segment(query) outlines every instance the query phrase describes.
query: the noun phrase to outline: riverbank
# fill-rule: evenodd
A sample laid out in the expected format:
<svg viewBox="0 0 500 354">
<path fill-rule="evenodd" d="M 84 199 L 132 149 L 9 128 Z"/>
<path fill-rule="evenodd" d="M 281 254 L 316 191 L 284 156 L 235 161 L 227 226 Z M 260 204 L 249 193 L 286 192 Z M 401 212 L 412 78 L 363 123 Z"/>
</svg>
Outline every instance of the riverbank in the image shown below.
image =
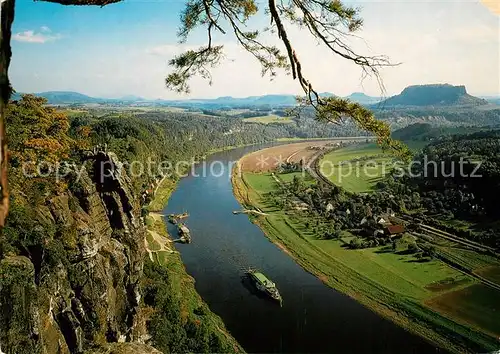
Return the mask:
<svg viewBox="0 0 500 354">
<path fill-rule="evenodd" d="M 197 328 L 196 335 L 203 332 L 203 337 L 208 339 L 204 346 L 200 346 L 197 351 L 219 351 L 239 353 L 245 353 L 243 349 L 236 340 L 227 330 L 221 318 L 210 310 L 208 306 L 197 292 L 194 285 L 195 281 L 187 272 L 180 255 L 175 249 L 172 243 L 172 239 L 168 233 L 163 215 L 156 213 L 151 213 L 146 220 L 148 236 L 145 242 L 148 253 L 146 272 L 145 287 L 151 287 L 151 281 L 156 280 L 163 291 L 167 290 L 169 299 L 168 303 L 172 306 L 169 313 L 178 313 L 180 320 L 179 326 L 183 328 Z M 178 183 L 169 179 L 164 179 L 159 185 L 151 204 L 151 209 L 157 211 L 162 210 L 166 205 L 170 196 Z M 168 314 L 158 313 L 166 310 L 157 306 L 153 311 L 157 312 L 157 317 L 153 313 L 152 318 L 156 318 L 158 328 L 153 330 L 153 341 L 158 345 L 165 345 L 168 328 L 163 328 L 166 320 L 172 320 Z M 160 271 L 154 269 L 157 265 L 161 266 L 166 273 L 166 277 L 158 279 Z"/>
<path fill-rule="evenodd" d="M 264 143 L 272 143 L 273 141 L 268 141 L 270 142 L 252 143 L 246 144 L 234 145 L 226 146 L 221 148 L 215 149 L 208 151 L 204 158 L 208 157 L 210 155 L 220 152 L 227 151 L 239 148 L 252 146 Z M 276 141 L 277 142 L 280 140 L 278 139 L 274 141 Z"/>
<path fill-rule="evenodd" d="M 308 138 L 300 138 L 296 137 L 290 138 L 277 138 L 276 141 L 279 142 L 291 142 L 289 143 L 298 142 L 312 141 L 331 140 L 349 140 L 356 139 L 354 140 L 364 141 L 368 140 L 372 141 L 376 138 L 369 136 L 357 136 L 355 137 L 330 137 Z"/>
<path fill-rule="evenodd" d="M 329 286 L 346 294 L 380 315 L 441 347 L 454 352 L 476 352 L 485 350 L 494 350 L 498 344 L 493 337 L 482 333 L 466 325 L 456 323 L 434 311 L 424 304 L 422 300 L 429 292 L 419 286 L 425 279 L 411 279 L 412 275 L 398 274 L 394 268 L 398 266 L 389 254 L 375 255 L 368 250 L 364 250 L 349 252 L 336 243 L 318 240 L 309 232 L 312 227 L 303 227 L 309 220 L 302 220 L 270 205 L 264 200 L 263 195 L 273 190 L 273 183 L 270 176 L 263 174 L 252 174 L 251 178 L 245 178 L 246 174 L 236 175 L 237 167 L 233 170 L 232 181 L 234 194 L 240 203 L 249 209 L 258 208 L 269 214 L 268 216 L 251 216 L 250 219 L 260 227 L 269 239 L 288 254 L 305 269 L 316 276 Z M 415 263 L 404 262 L 402 267 L 411 272 L 410 266 L 415 267 Z M 433 277 L 434 264 L 427 264 L 431 273 L 424 277 Z M 463 287 L 473 284 L 473 280 L 465 279 Z M 379 261 L 374 257 L 385 257 Z M 392 287 L 386 283 L 393 281 Z"/>
</svg>

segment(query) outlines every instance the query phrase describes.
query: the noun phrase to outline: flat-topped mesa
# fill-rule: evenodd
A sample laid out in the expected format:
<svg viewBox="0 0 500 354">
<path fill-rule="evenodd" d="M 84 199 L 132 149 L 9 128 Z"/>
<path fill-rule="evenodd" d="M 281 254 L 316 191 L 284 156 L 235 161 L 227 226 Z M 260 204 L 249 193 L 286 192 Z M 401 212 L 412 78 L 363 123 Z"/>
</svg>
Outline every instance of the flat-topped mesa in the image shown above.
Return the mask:
<svg viewBox="0 0 500 354">
<path fill-rule="evenodd" d="M 474 105 L 483 105 L 488 103 L 485 100 L 472 96 L 467 93 L 466 87 L 462 85 L 456 86 L 448 84 L 432 84 L 428 85 L 415 85 L 406 87 L 400 94 L 390 97 L 376 105 L 381 107 L 396 106 L 451 106 Z"/>
</svg>

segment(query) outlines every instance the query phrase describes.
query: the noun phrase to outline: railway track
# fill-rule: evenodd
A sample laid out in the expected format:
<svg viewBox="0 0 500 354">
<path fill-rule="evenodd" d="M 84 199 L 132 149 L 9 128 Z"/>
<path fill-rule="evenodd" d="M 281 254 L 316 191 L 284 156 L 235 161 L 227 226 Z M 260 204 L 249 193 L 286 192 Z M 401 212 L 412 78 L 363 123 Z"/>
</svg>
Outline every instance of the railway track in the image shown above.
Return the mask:
<svg viewBox="0 0 500 354">
<path fill-rule="evenodd" d="M 309 162 L 306 166 L 307 171 L 311 174 L 311 176 L 317 180 L 321 181 L 331 186 L 332 186 L 336 185 L 322 174 L 319 167 L 319 163 L 322 157 L 328 153 L 332 151 L 337 149 L 338 148 L 333 148 L 327 150 L 318 152 L 318 153 L 311 158 Z"/>
<path fill-rule="evenodd" d="M 490 253 L 500 259 L 500 255 L 495 248 L 462 238 L 442 230 L 436 228 L 429 225 L 424 224 L 416 220 L 412 217 L 408 215 L 402 215 L 401 218 L 406 221 L 415 223 L 416 224 L 429 234 L 440 237 L 449 241 L 451 241 L 470 248 L 481 251 Z"/>
<path fill-rule="evenodd" d="M 440 230 L 428 225 L 421 224 L 422 229 L 430 233 L 443 238 L 477 250 L 484 251 L 488 251 L 496 254 L 496 250 L 494 248 L 477 243 L 448 233 L 444 231 Z"/>
<path fill-rule="evenodd" d="M 434 256 L 452 268 L 462 273 L 472 277 L 474 278 L 483 284 L 487 286 L 496 290 L 500 291 L 500 285 L 475 273 L 474 272 L 474 271 L 466 268 L 462 265 L 459 263 L 455 262 L 444 256 L 442 254 L 436 253 Z"/>
</svg>

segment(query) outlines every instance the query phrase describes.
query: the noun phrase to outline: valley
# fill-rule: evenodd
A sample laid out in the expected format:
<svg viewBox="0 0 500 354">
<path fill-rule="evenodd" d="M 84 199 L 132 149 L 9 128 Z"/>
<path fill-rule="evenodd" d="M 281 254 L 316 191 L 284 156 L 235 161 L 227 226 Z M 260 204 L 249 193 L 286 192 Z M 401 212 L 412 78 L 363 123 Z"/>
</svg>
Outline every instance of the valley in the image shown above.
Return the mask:
<svg viewBox="0 0 500 354">
<path fill-rule="evenodd" d="M 234 196 L 230 178 L 231 167 L 242 156 L 267 147 L 261 145 L 222 152 L 209 156 L 206 160 L 195 165 L 195 169 L 185 178 L 179 181 L 178 185 L 163 213 L 165 215 L 185 210 L 191 215 L 185 221 L 191 231 L 193 239 L 191 244 L 173 244 L 180 254 L 188 272 L 196 279 L 196 289 L 214 312 L 221 316 L 230 332 L 248 352 L 329 352 L 338 350 L 363 353 L 371 350 L 380 351 L 410 351 L 423 354 L 435 350 L 433 345 L 386 320 L 339 292 L 326 286 L 321 280 L 309 273 L 294 261 L 283 245 L 269 242 L 257 225 L 253 225 L 246 214 L 233 215 L 233 211 L 241 209 L 241 205 Z M 245 270 L 251 267 L 258 268 L 276 283 L 283 298 L 283 308 L 257 292 L 251 284 L 247 284 L 244 279 Z M 222 176 L 218 174 L 203 174 L 204 162 L 208 164 L 221 162 L 226 167 Z M 367 340 L 353 343 L 349 336 L 354 331 Z M 177 234 L 176 225 L 166 224 L 170 235 Z M 336 341 L 328 340 L 334 332 L 336 336 Z"/>
<path fill-rule="evenodd" d="M 457 1 L 233 0 L 0 0 L 0 354 L 340 353 L 361 354 L 500 353 L 500 120 L 498 8 L 494 0 Z"/>
<path fill-rule="evenodd" d="M 99 339 L 104 330 L 134 339 L 147 338 L 147 343 L 163 351 L 257 351 L 324 352 L 340 347 L 346 350 L 405 350 L 424 353 L 435 347 L 458 352 L 494 348 L 498 328 L 490 316 L 496 308 L 498 260 L 488 252 L 495 247 L 495 235 L 479 222 L 461 217 L 476 213 L 472 200 L 467 208 L 447 192 L 428 196 L 415 179 L 414 186 L 388 178 L 401 163 L 351 123 L 334 126 L 317 121 L 307 108 L 298 117 L 285 117 L 282 107 L 231 108 L 221 115 L 212 110 L 172 107 L 100 105 L 53 106 L 34 96 L 26 96 L 12 104 L 9 124 L 12 154 L 12 208 L 2 248 L 9 252 L 8 261 L 17 252 L 41 269 L 39 274 L 50 274 L 57 267 L 67 267 L 72 282 L 64 284 L 65 293 L 57 295 L 58 301 L 86 302 L 84 317 L 77 308 L 56 310 L 57 321 L 43 333 L 59 340 L 58 347 L 74 352 L 93 343 L 104 346 L 106 341 Z M 99 329 L 89 326 L 95 300 L 85 293 L 71 294 L 79 289 L 83 277 L 80 268 L 68 265 L 70 255 L 78 251 L 99 267 L 107 267 L 108 250 L 88 245 L 108 237 L 111 245 L 132 247 L 137 264 L 143 263 L 143 272 L 135 288 L 142 293 L 141 303 L 122 303 L 123 312 L 134 307 L 133 321 L 109 329 L 99 316 Z M 497 143 L 490 126 L 466 127 L 463 123 L 438 126 L 428 123 L 416 123 L 394 132 L 394 137 L 415 137 L 407 142 L 417 158 L 430 142 L 438 155 L 467 145 L 472 159 L 481 157 L 481 140 L 487 141 L 490 149 Z M 81 172 L 62 176 L 50 175 L 35 180 L 22 176 L 22 164 L 38 155 L 85 165 L 94 176 L 83 187 L 74 182 Z M 369 211 L 360 205 L 372 205 L 375 216 L 392 207 L 405 224 L 420 226 L 398 241 L 369 237 L 362 233 L 376 231 L 372 220 L 360 226 Z M 266 305 L 241 280 L 242 268 L 258 266 L 276 282 L 284 299 L 282 311 Z M 138 228 L 131 234 L 95 228 L 85 237 L 82 221 L 64 222 L 81 218 L 81 208 L 90 208 L 84 223 L 91 225 L 97 216 L 81 193 L 95 183 L 106 209 L 97 225 L 122 225 L 129 218 Z M 61 119 L 57 149 L 33 147 L 22 130 L 28 120 L 35 131 L 46 131 L 45 116 Z M 104 158 L 123 168 L 123 187 L 134 206 L 133 211 L 114 202 L 122 192 L 110 182 L 99 183 L 99 174 L 109 174 L 94 167 Z M 191 216 L 185 221 L 192 233 L 193 243 L 186 245 L 175 243 L 177 228 L 166 223 L 165 215 L 187 211 Z M 55 284 L 42 277 L 31 296 L 47 307 L 46 290 Z M 59 321 L 78 315 L 74 330 L 80 337 L 59 330 Z M 354 328 L 370 341 L 353 345 L 347 328 Z M 28 318 L 25 323 L 11 322 L 11 330 L 28 331 L 37 321 Z M 327 342 L 330 327 L 321 326 L 326 320 L 346 341 Z M 216 176 L 209 163 L 224 162 L 222 177 Z M 3 262 L 0 270 L 12 272 L 23 263 Z M 477 133 L 463 144 L 452 140 L 473 131 Z M 48 343 L 32 338 L 25 346 L 40 348 Z M 111 292 L 126 294 L 126 286 L 118 282 Z M 0 281 L 1 285 L 16 292 L 20 284 Z M 268 336 L 254 330 L 268 320 Z M 118 274 L 115 264 L 110 262 L 109 274 Z M 97 274 L 93 282 L 106 282 L 106 277 Z M 231 188 L 230 169 L 238 161 L 233 177 Z M 37 261 L 38 249 L 44 250 L 42 261 Z M 421 203 L 427 198 L 432 201 L 427 209 Z M 3 348 L 13 342 L 0 338 Z M 251 318 L 241 309 L 251 307 Z M 51 211 L 49 220 L 45 216 L 47 204 Z M 243 208 L 247 209 L 243 215 L 232 215 Z M 65 210 L 66 198 L 71 212 L 60 213 Z M 378 326 L 384 334 L 371 333 Z M 25 209 L 27 204 L 36 205 L 34 210 Z M 55 245 L 63 241 L 64 251 Z M 121 257 L 115 250 L 110 257 Z M 27 230 L 45 230 L 32 234 Z M 260 325 L 251 319 L 257 315 Z M 214 282 L 220 291 L 214 292 Z"/>
<path fill-rule="evenodd" d="M 495 348 L 500 328 L 496 325 L 497 299 L 500 294 L 498 279 L 500 260 L 498 254 L 488 254 L 488 247 L 457 243 L 457 236 L 441 236 L 441 231 L 422 225 L 408 223 L 398 218 L 408 219 L 405 215 L 380 214 L 396 223 L 402 223 L 411 229 L 393 240 L 365 238 L 362 224 L 367 222 L 365 207 L 354 207 L 348 194 L 338 194 L 332 191 L 331 198 L 344 198 L 349 209 L 342 206 L 337 210 L 326 201 L 318 203 L 313 193 L 329 193 L 322 179 L 314 180 L 304 168 L 297 172 L 277 167 L 265 170 L 248 168 L 249 162 L 257 163 L 252 156 L 279 156 L 287 147 L 265 149 L 243 157 L 239 162 L 242 173 L 233 172 L 233 186 L 238 199 L 246 208 L 255 208 L 263 212 L 264 216 L 251 216 L 252 221 L 262 228 L 268 238 L 289 254 L 302 266 L 330 286 L 347 294 L 368 307 L 408 329 L 453 351 L 463 351 L 474 347 Z M 332 148 L 323 159 L 333 163 L 334 176 L 340 174 L 338 164 L 342 161 L 368 161 L 372 164 L 370 172 L 380 172 L 378 165 L 393 157 L 384 157 L 381 150 L 372 144 Z M 346 180 L 329 179 L 336 185 L 350 193 L 365 193 L 378 189 L 374 186 L 391 174 L 391 168 L 387 168 L 385 175 L 373 173 L 368 177 L 360 173 L 345 174 Z M 328 175 L 331 171 L 321 167 L 320 172 Z M 352 219 L 361 221 L 353 224 Z"/>
</svg>

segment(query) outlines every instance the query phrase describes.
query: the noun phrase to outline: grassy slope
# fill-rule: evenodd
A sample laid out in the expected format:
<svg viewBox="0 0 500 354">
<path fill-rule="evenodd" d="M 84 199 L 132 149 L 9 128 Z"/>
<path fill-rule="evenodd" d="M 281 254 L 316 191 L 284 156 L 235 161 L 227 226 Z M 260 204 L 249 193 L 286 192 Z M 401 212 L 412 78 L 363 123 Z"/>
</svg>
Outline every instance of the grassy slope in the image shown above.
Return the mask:
<svg viewBox="0 0 500 354">
<path fill-rule="evenodd" d="M 326 154 L 320 162 L 320 167 L 321 173 L 334 183 L 351 192 L 358 193 L 363 193 L 371 191 L 384 175 L 390 173 L 394 166 L 393 157 L 388 153 L 384 153 L 381 148 L 374 143 L 349 146 Z M 407 141 L 406 143 L 411 150 L 417 151 L 423 148 L 429 142 L 411 141 Z M 348 164 L 347 162 L 353 160 L 373 156 L 369 161 L 361 161 Z"/>
<path fill-rule="evenodd" d="M 204 307 L 206 314 L 205 319 L 209 322 L 213 332 L 221 334 L 221 339 L 233 348 L 235 352 L 244 352 L 244 350 L 232 336 L 227 331 L 221 318 L 210 310 L 207 305 L 196 291 L 194 284 L 194 279 L 187 273 L 179 253 L 177 252 L 172 253 L 163 251 L 153 253 L 155 261 L 169 270 L 169 275 L 171 282 L 171 289 L 174 297 L 178 298 L 184 311 L 192 314 L 197 308 Z M 171 194 L 175 188 L 175 182 L 165 179 L 160 185 L 155 198 L 151 204 L 157 207 L 162 206 L 160 210 L 165 206 Z M 149 228 L 166 238 L 170 238 L 163 218 L 153 218 L 154 222 Z M 158 243 L 147 233 L 148 240 L 150 247 L 152 243 L 159 248 Z"/>
<path fill-rule="evenodd" d="M 425 303 L 431 307 L 454 318 L 464 318 L 473 326 L 483 329 L 492 335 L 497 337 L 500 332 L 500 323 L 499 319 L 500 313 L 500 304 L 498 292 L 482 284 L 477 284 L 461 290 L 449 292 L 437 297 L 433 298 Z"/>
<path fill-rule="evenodd" d="M 296 176 L 304 179 L 304 183 L 307 185 L 313 184 L 317 181 L 309 175 L 309 174 L 301 172 L 292 172 L 290 173 L 285 173 L 277 175 L 283 182 L 288 182 L 286 183 L 292 182 L 294 177 Z"/>
<path fill-rule="evenodd" d="M 451 289 L 437 286 L 426 288 L 430 284 L 436 285 L 441 281 L 453 279 L 457 289 L 472 284 L 474 280 L 436 261 L 423 264 L 410 262 L 410 256 L 397 255 L 392 253 L 377 253 L 380 249 L 368 249 L 352 251 L 341 248 L 340 241 L 325 241 L 315 239 L 311 233 L 306 231 L 303 220 L 274 209 L 265 203 L 263 195 L 274 188 L 274 182 L 269 175 L 260 175 L 244 174 L 243 179 L 233 176 L 233 183 L 235 194 L 242 203 L 257 206 L 271 215 L 253 220 L 263 228 L 269 238 L 283 248 L 306 269 L 316 275 L 327 284 L 349 295 L 375 311 L 391 319 L 400 325 L 433 341 L 439 345 L 460 353 L 466 349 L 478 351 L 481 347 L 490 350 L 495 348 L 495 340 L 489 336 L 451 321 L 425 305 L 423 301 Z M 447 316 L 451 316 L 448 312 L 442 311 Z"/>
<path fill-rule="evenodd" d="M 359 193 L 370 191 L 381 178 L 384 173 L 389 173 L 391 169 L 391 165 L 392 157 L 388 154 L 382 157 L 383 151 L 375 144 L 365 144 L 361 145 L 354 145 L 328 153 L 323 158 L 320 162 L 320 167 L 321 173 L 334 183 L 342 187 L 351 192 Z M 370 159 L 370 163 L 363 161 L 348 163 L 349 161 L 360 158 L 368 157 L 373 155 L 374 159 Z"/>
<path fill-rule="evenodd" d="M 149 205 L 149 210 L 153 212 L 160 212 L 164 207 L 166 205 L 171 194 L 175 189 L 176 185 L 175 181 L 168 178 L 165 178 L 160 184 L 157 190 L 154 198 Z"/>
</svg>

